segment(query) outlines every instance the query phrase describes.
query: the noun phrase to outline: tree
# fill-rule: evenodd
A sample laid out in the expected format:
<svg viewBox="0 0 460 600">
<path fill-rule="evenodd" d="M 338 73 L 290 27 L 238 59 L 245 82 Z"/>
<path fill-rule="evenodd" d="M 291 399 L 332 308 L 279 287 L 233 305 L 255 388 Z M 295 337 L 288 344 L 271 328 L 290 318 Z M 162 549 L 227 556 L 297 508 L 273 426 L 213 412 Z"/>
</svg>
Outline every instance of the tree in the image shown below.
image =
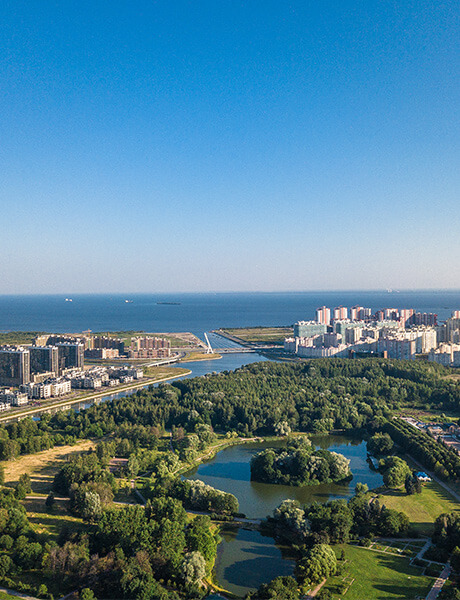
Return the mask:
<svg viewBox="0 0 460 600">
<path fill-rule="evenodd" d="M 7 576 L 11 573 L 13 566 L 13 562 L 11 558 L 7 555 L 3 554 L 4 555 L 0 555 L 0 577 L 3 578 Z"/>
<path fill-rule="evenodd" d="M 256 597 L 262 600 L 298 600 L 299 596 L 298 586 L 296 580 L 291 576 L 280 576 L 273 579 L 269 584 L 261 584 Z"/>
<path fill-rule="evenodd" d="M 405 484 L 405 488 L 406 492 L 408 495 L 412 495 L 416 493 L 421 493 L 421 485 L 420 481 L 415 473 L 413 474 L 408 474 L 406 477 Z"/>
<path fill-rule="evenodd" d="M 197 516 L 190 524 L 186 532 L 186 541 L 189 551 L 198 551 L 205 557 L 207 568 L 207 575 L 209 573 L 217 552 L 217 542 L 210 528 L 211 524 L 210 518 L 206 516 Z"/>
<path fill-rule="evenodd" d="M 308 584 L 315 584 L 335 574 L 337 567 L 337 559 L 334 551 L 328 544 L 317 544 L 308 550 L 304 557 L 300 560 L 296 568 L 296 573 L 301 580 Z"/>
<path fill-rule="evenodd" d="M 102 511 L 100 496 L 95 492 L 89 491 L 85 492 L 81 509 L 81 514 L 83 518 L 90 521 L 94 520 L 100 516 Z"/>
<path fill-rule="evenodd" d="M 390 454 L 393 449 L 394 445 L 393 441 L 388 433 L 376 433 L 371 437 L 367 443 L 367 448 L 369 453 L 376 456 L 381 455 L 385 455 Z"/>
<path fill-rule="evenodd" d="M 48 510 L 52 510 L 54 506 L 55 502 L 55 497 L 53 492 L 51 491 L 47 497 L 45 503 L 45 505 Z"/>
<path fill-rule="evenodd" d="M 138 460 L 135 454 L 130 454 L 128 461 L 128 473 L 129 477 L 136 477 L 139 471 L 140 467 Z"/>
<path fill-rule="evenodd" d="M 46 585 L 44 584 L 40 584 L 40 585 L 38 588 L 37 593 L 38 597 L 42 598 L 46 598 L 48 594 L 48 589 Z"/>
<path fill-rule="evenodd" d="M 277 423 L 274 427 L 275 433 L 279 436 L 283 436 L 287 435 L 291 432 L 291 428 L 288 422 L 286 421 L 282 421 Z"/>
<path fill-rule="evenodd" d="M 96 596 L 95 596 L 93 591 L 89 588 L 86 588 L 82 589 L 79 595 L 79 599 L 82 600 L 96 600 Z"/>
<path fill-rule="evenodd" d="M 3 466 L 0 466 L 0 486 L 3 486 L 5 482 L 5 471 Z"/>
<path fill-rule="evenodd" d="M 369 490 L 369 488 L 367 484 L 364 484 L 360 482 L 358 482 L 355 487 L 355 496 L 360 496 L 366 494 Z"/>
<path fill-rule="evenodd" d="M 460 572 L 460 547 L 456 546 L 453 550 L 450 559 L 450 563 L 452 567 L 453 571 Z"/>
<path fill-rule="evenodd" d="M 407 463 L 403 459 L 396 457 L 391 457 L 381 462 L 383 466 L 383 481 L 386 487 L 393 488 L 397 488 L 403 485 L 405 482 L 407 475 L 411 475 L 411 471 Z"/>
<path fill-rule="evenodd" d="M 182 574 L 184 579 L 187 584 L 199 583 L 206 575 L 206 563 L 205 559 L 201 553 L 196 551 L 185 554 L 181 567 Z"/>
</svg>

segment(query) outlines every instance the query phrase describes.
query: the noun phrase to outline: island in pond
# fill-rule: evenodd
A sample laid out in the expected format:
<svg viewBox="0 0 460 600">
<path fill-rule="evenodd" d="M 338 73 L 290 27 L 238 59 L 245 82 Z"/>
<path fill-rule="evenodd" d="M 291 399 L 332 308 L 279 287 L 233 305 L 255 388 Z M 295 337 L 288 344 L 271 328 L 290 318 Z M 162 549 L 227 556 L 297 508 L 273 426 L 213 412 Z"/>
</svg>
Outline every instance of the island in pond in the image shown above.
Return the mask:
<svg viewBox="0 0 460 600">
<path fill-rule="evenodd" d="M 310 439 L 305 435 L 289 439 L 285 448 L 267 448 L 252 457 L 250 466 L 251 470 L 251 480 L 266 483 L 301 486 L 335 482 L 353 478 L 349 465 L 350 461 L 343 455 L 323 449 L 314 450 Z"/>
</svg>

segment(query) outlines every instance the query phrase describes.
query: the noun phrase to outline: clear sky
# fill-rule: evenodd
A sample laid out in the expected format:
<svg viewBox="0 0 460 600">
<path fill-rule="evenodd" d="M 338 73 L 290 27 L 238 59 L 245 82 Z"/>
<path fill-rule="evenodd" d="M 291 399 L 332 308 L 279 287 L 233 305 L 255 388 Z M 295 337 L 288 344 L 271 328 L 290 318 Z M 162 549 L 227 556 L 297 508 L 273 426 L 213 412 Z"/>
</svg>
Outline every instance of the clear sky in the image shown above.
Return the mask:
<svg viewBox="0 0 460 600">
<path fill-rule="evenodd" d="M 460 288 L 460 9 L 457 1 L 393 0 L 132 0 L 3 0 L 0 15 L 0 293 L 143 291 L 276 290 L 410 288 Z"/>
</svg>

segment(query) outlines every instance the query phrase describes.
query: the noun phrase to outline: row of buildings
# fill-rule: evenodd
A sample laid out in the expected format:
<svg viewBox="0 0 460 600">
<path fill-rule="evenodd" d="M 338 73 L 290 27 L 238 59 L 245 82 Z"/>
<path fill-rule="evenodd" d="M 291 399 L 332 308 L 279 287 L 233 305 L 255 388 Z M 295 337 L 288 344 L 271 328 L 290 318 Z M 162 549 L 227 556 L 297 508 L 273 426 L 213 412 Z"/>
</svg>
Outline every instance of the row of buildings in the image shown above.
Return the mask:
<svg viewBox="0 0 460 600">
<path fill-rule="evenodd" d="M 300 321 L 294 324 L 294 336 L 285 340 L 284 345 L 285 351 L 306 358 L 337 357 L 349 357 L 359 355 L 373 355 L 404 359 L 415 359 L 416 355 L 424 355 L 431 361 L 452 366 L 460 366 L 460 311 L 455 311 L 445 323 L 439 324 L 435 313 L 421 313 L 411 309 L 400 309 L 386 308 L 373 314 L 370 308 L 355 306 L 350 309 L 342 306 L 332 309 L 323 306 L 316 310 L 316 321 Z"/>
<path fill-rule="evenodd" d="M 65 376 L 57 378 L 48 378 L 42 381 L 23 383 L 16 388 L 8 387 L 0 389 L 0 411 L 4 411 L 9 409 L 27 404 L 31 401 L 44 400 L 50 398 L 64 396 L 76 389 L 98 390 L 104 387 L 112 387 L 122 384 L 132 382 L 143 378 L 143 370 L 137 367 L 128 366 L 112 367 L 97 366 L 86 370 L 78 369 L 69 369 Z"/>
<path fill-rule="evenodd" d="M 0 385 L 9 386 L 18 386 L 35 380 L 35 375 L 39 378 L 59 377 L 64 374 L 66 370 L 74 368 L 82 369 L 84 365 L 84 345 L 79 342 L 59 342 L 54 345 L 44 346 L 34 346 L 22 347 L 4 346 L 0 347 Z"/>
<path fill-rule="evenodd" d="M 77 337 L 57 335 L 42 335 L 35 338 L 34 346 L 56 346 L 60 343 L 69 343 L 77 341 L 83 345 L 84 357 L 90 359 L 113 359 L 121 357 L 134 358 L 168 358 L 171 353 L 171 348 L 169 339 L 151 336 L 140 336 L 132 338 L 129 347 L 126 346 L 125 340 L 108 336 L 92 335 L 90 331 L 86 331 Z"/>
</svg>

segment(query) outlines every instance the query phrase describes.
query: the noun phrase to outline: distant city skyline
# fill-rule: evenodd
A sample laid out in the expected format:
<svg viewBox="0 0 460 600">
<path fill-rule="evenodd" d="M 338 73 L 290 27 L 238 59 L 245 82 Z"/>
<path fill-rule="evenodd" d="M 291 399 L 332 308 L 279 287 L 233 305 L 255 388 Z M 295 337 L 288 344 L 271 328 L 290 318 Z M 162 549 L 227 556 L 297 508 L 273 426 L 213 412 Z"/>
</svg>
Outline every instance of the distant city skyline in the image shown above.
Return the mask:
<svg viewBox="0 0 460 600">
<path fill-rule="evenodd" d="M 452 0 L 440 3 L 359 1 L 221 2 L 86 1 L 70 3 L 16 0 L 4 3 L 0 36 L 0 123 L 1 139 L 0 294 L 250 291 L 459 289 L 460 285 L 460 121 L 457 113 L 460 88 L 459 5 Z"/>
</svg>

